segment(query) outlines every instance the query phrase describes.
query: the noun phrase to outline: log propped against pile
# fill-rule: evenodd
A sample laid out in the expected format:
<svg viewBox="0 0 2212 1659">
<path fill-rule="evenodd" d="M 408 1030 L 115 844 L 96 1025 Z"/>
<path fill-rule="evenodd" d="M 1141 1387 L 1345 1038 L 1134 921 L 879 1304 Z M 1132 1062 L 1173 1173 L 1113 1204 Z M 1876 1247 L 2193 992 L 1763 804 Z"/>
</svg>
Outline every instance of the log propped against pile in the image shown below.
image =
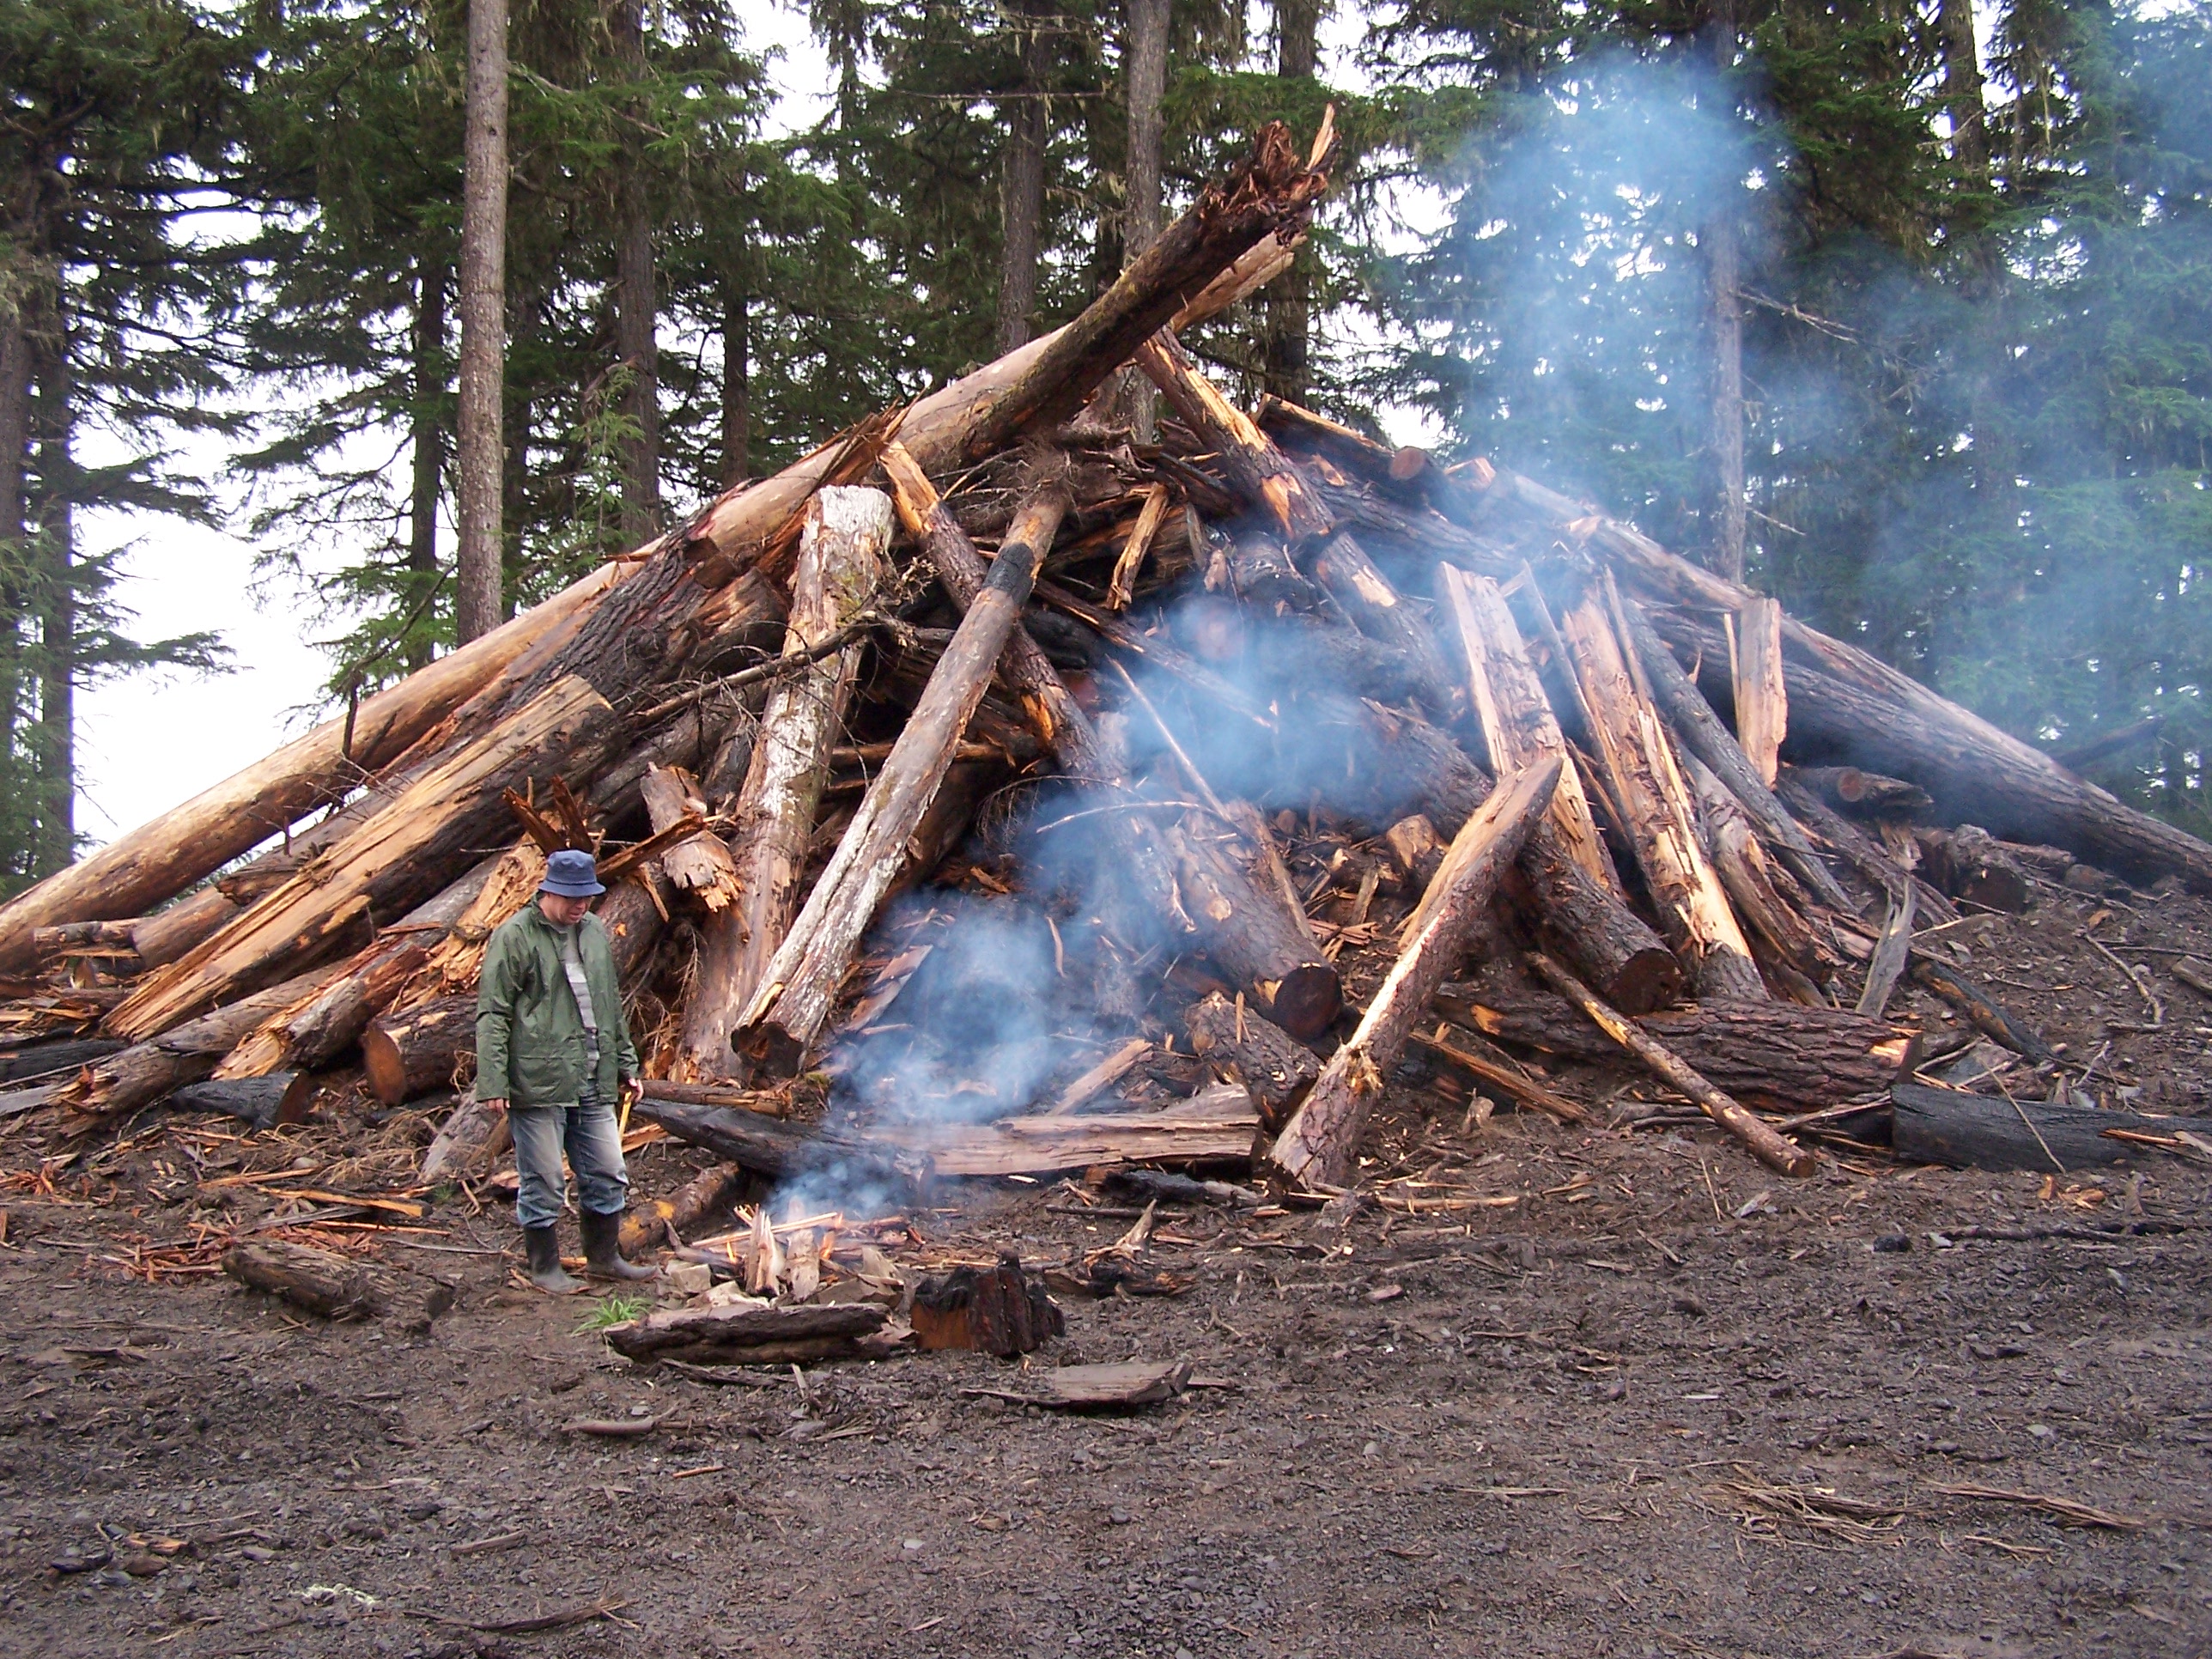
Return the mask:
<svg viewBox="0 0 2212 1659">
<path fill-rule="evenodd" d="M 1913 921 L 2023 903 L 2068 856 L 2212 890 L 2212 848 L 2138 813 L 1882 665 L 1595 513 L 1478 459 L 1448 467 L 1271 398 L 1247 415 L 1179 339 L 1278 271 L 1325 187 L 1333 137 L 1300 151 L 1278 126 L 1068 326 L 717 501 L 688 524 L 0 908 L 0 969 L 12 974 L 0 1108 L 59 1105 L 57 1128 L 78 1140 L 195 1087 L 252 1120 L 299 1115 L 325 1089 L 350 1086 L 390 1108 L 463 1091 L 426 1168 L 466 1176 L 501 1139 L 470 1095 L 476 979 L 487 936 L 530 898 L 551 850 L 591 848 L 650 1082 L 639 1113 L 720 1158 L 702 1214 L 749 1175 L 851 1197 L 941 1176 L 1024 1175 L 1109 1163 L 1250 1164 L 1315 1191 L 1353 1182 L 1367 1123 L 1406 1064 L 1462 1070 L 1490 1093 L 1577 1125 L 1601 1116 L 1539 1069 L 1559 1060 L 1633 1068 L 1657 1113 L 1682 1100 L 1785 1174 L 1813 1167 L 1793 1129 L 1861 1140 L 1878 1129 L 1918 1034 L 1881 1016 L 1906 978 L 2035 1064 L 2051 1054 Z M 1164 397 L 1156 435 L 1121 416 L 1136 374 Z M 637 1224 L 677 1243 L 692 1212 L 678 1204 Z"/>
</svg>

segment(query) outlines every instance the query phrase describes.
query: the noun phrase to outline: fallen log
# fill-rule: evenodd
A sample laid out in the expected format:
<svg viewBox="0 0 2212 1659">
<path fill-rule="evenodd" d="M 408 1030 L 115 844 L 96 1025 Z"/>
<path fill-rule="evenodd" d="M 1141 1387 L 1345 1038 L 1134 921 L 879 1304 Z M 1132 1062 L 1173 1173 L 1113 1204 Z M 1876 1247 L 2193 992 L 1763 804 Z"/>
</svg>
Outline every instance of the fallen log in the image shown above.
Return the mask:
<svg viewBox="0 0 2212 1659">
<path fill-rule="evenodd" d="M 742 1165 L 725 1161 L 699 1173 L 668 1198 L 647 1200 L 633 1206 L 621 1224 L 620 1244 L 625 1255 L 633 1255 L 646 1249 L 682 1243 L 683 1235 L 710 1220 L 726 1217 L 749 1178 Z"/>
<path fill-rule="evenodd" d="M 731 814 L 738 860 L 735 878 L 738 902 L 708 918 L 702 930 L 696 981 L 685 1012 L 677 1068 L 688 1079 L 735 1079 L 742 1070 L 731 1036 L 799 911 L 800 882 L 828 770 L 828 753 L 843 728 L 863 648 L 857 641 L 825 658 L 812 654 L 857 617 L 880 585 L 893 527 L 890 502 L 878 490 L 835 487 L 810 501 L 793 578 L 783 654 L 787 660 L 813 659 L 771 691 L 754 736 L 750 763 Z"/>
<path fill-rule="evenodd" d="M 64 1076 L 122 1050 L 128 1045 L 117 1039 L 94 1038 L 38 1042 L 0 1054 L 0 1085 L 12 1085 L 24 1081 Z"/>
<path fill-rule="evenodd" d="M 1916 785 L 1854 766 L 1800 766 L 1794 769 L 1794 776 L 1838 809 L 1860 817 L 1912 818 L 1926 811 L 1933 804 L 1930 797 Z"/>
<path fill-rule="evenodd" d="M 1332 1057 L 1272 1147 L 1267 1160 L 1281 1179 L 1301 1188 L 1345 1186 L 1356 1171 L 1358 1145 L 1367 1118 L 1416 1021 L 1463 954 L 1488 907 L 1503 872 L 1514 860 L 1556 787 L 1562 763 L 1553 757 L 1500 788 L 1462 828 L 1401 936 L 1401 953 L 1347 1042 Z"/>
<path fill-rule="evenodd" d="M 275 1240 L 254 1239 L 235 1243 L 225 1251 L 221 1263 L 224 1273 L 245 1286 L 272 1294 L 296 1307 L 335 1322 L 366 1321 L 381 1316 L 400 1304 L 404 1293 L 398 1277 L 368 1262 L 323 1249 Z"/>
<path fill-rule="evenodd" d="M 470 994 L 440 999 L 400 1012 L 382 1015 L 371 1022 L 362 1036 L 362 1059 L 370 1091 L 383 1105 L 395 1108 L 415 1097 L 437 1091 L 464 1089 L 473 1079 L 477 998 Z"/>
<path fill-rule="evenodd" d="M 1606 1033 L 1641 1061 L 1664 1083 L 1690 1098 L 1703 1112 L 1746 1146 L 1764 1164 L 1783 1174 L 1798 1178 L 1809 1177 L 1817 1167 L 1813 1153 L 1787 1139 L 1717 1088 L 1631 1020 L 1606 1006 L 1559 965 L 1540 953 L 1530 954 L 1530 965 Z"/>
<path fill-rule="evenodd" d="M 174 1110 L 222 1113 L 241 1120 L 257 1130 L 304 1122 L 317 1091 L 314 1084 L 305 1072 L 283 1071 L 246 1079 L 214 1079 L 179 1086 L 168 1098 Z"/>
<path fill-rule="evenodd" d="M 799 1171 L 810 1158 L 826 1162 L 840 1159 L 888 1167 L 892 1160 L 890 1150 L 874 1147 L 848 1137 L 823 1134 L 811 1126 L 790 1122 L 750 1110 L 670 1099 L 649 1091 L 633 1106 L 633 1118 L 659 1124 L 674 1136 L 760 1176 L 777 1181 Z"/>
<path fill-rule="evenodd" d="M 1638 1016 L 1635 1025 L 1728 1094 L 1790 1111 L 1827 1106 L 1877 1093 L 1896 1080 L 1908 1055 L 1909 1040 L 1881 1021 L 1846 1011 L 1775 1001 L 1729 1000 Z M 1453 1020 L 1510 1047 L 1583 1060 L 1601 1061 L 1618 1054 L 1615 1044 L 1568 1001 L 1493 981 L 1448 985 L 1433 999 L 1437 1008 Z"/>
<path fill-rule="evenodd" d="M 665 1310 L 605 1329 L 604 1338 L 616 1352 L 639 1364 L 675 1360 L 695 1364 L 789 1363 L 793 1358 L 822 1358 L 860 1356 L 860 1340 L 881 1332 L 887 1320 L 886 1310 L 872 1302 L 781 1306 L 738 1304 L 722 1307 Z"/>
<path fill-rule="evenodd" d="M 1978 825 L 1963 824 L 1953 830 L 1919 829 L 1913 832 L 1929 880 L 1950 896 L 1992 910 L 2018 915 L 2029 908 L 2034 895 L 2033 880 L 2020 860 Z"/>
<path fill-rule="evenodd" d="M 792 1075 L 825 1023 L 859 941 L 899 870 L 898 852 L 919 825 L 951 764 L 952 752 L 991 679 L 1070 499 L 1063 483 L 1048 478 L 1027 499 L 994 561 L 989 581 L 969 608 L 858 812 L 768 969 L 734 1037 L 742 1052 L 777 1075 Z"/>
<path fill-rule="evenodd" d="M 505 1109 L 478 1100 L 472 1088 L 465 1091 L 427 1148 L 417 1174 L 418 1182 L 426 1187 L 478 1177 L 490 1172 L 491 1161 L 511 1145 L 511 1127 Z"/>
<path fill-rule="evenodd" d="M 1779 866 L 1769 863 L 1766 849 L 1740 800 L 1693 753 L 1682 757 L 1696 804 L 1703 847 L 1768 975 L 1786 984 L 1794 1000 L 1821 1002 L 1818 988 L 1842 965 L 1835 951 L 1825 943 L 1801 907 L 1798 890 Z"/>
<path fill-rule="evenodd" d="M 1314 1053 L 1255 1009 L 1241 1006 L 1217 993 L 1184 1010 L 1183 1020 L 1192 1050 L 1244 1088 L 1259 1108 L 1263 1124 L 1271 1133 L 1281 1125 L 1291 1103 L 1319 1074 L 1322 1064 Z"/>
<path fill-rule="evenodd" d="M 2143 1141 L 2112 1138 L 2109 1130 L 2149 1137 L 2165 1137 L 2186 1121 L 2081 1108 L 1899 1083 L 1890 1090 L 1893 1109 L 1892 1146 L 1899 1159 L 1960 1169 L 2044 1171 L 2056 1174 L 2139 1162 L 2149 1149 Z"/>
<path fill-rule="evenodd" d="M 220 1060 L 268 1016 L 313 994 L 337 971 L 336 965 L 316 969 L 178 1025 L 152 1039 L 137 1042 L 91 1065 L 57 1097 L 70 1109 L 70 1128 L 78 1131 L 110 1121 L 165 1097 L 177 1088 L 210 1078 Z"/>
<path fill-rule="evenodd" d="M 2038 1033 L 2008 1011 L 2000 1002 L 1954 967 L 1918 950 L 1911 952 L 1909 973 L 1915 981 L 1957 1008 L 1984 1034 L 2039 1065 L 2054 1061 L 2057 1056 Z"/>
<path fill-rule="evenodd" d="M 962 1390 L 966 1394 L 992 1397 L 1047 1410 L 1090 1411 L 1125 1409 L 1160 1403 L 1181 1395 L 1191 1383 L 1191 1365 L 1186 1359 L 1170 1362 L 1125 1362 L 1043 1368 L 1030 1370 L 1018 1387 L 978 1387 Z"/>
<path fill-rule="evenodd" d="M 1155 1112 L 1031 1115 L 977 1126 L 888 1127 L 860 1143 L 885 1158 L 900 1153 L 926 1162 L 935 1176 L 966 1177 L 1041 1176 L 1067 1170 L 1121 1164 L 1190 1164 L 1249 1159 L 1261 1124 L 1249 1097 L 1240 1084 L 1221 1084 Z"/>
</svg>

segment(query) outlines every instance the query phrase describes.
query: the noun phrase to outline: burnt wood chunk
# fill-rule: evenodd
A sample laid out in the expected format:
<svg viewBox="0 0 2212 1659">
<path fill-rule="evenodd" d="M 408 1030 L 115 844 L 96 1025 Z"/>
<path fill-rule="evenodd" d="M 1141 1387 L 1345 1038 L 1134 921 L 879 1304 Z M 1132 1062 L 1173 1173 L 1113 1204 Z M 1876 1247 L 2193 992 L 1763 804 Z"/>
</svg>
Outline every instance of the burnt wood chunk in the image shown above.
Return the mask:
<svg viewBox="0 0 2212 1659">
<path fill-rule="evenodd" d="M 1048 1340 L 1065 1334 L 1064 1316 L 1046 1291 L 1042 1279 L 1026 1273 L 1018 1255 L 1006 1252 L 990 1269 L 963 1267 L 923 1279 L 915 1290 L 910 1320 L 921 1345 L 926 1350 L 966 1349 L 1006 1358 L 1034 1352 Z"/>
</svg>

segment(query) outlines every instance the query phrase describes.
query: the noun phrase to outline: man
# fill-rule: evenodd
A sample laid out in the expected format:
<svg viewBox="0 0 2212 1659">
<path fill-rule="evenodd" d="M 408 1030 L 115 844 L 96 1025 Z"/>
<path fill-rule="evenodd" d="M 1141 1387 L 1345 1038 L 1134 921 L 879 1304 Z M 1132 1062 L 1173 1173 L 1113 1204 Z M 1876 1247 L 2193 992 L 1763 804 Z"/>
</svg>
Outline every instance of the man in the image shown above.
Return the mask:
<svg viewBox="0 0 2212 1659">
<path fill-rule="evenodd" d="M 652 1279 L 658 1270 L 626 1262 L 617 1239 L 629 1185 L 614 1106 L 638 1089 L 639 1064 L 623 1009 L 609 938 L 602 923 L 588 914 L 592 899 L 604 892 L 590 853 L 565 849 L 550 854 L 537 898 L 495 931 L 487 945 L 480 976 L 477 1090 L 485 1106 L 508 1113 L 520 1177 L 516 1218 L 526 1240 L 529 1281 L 548 1294 L 568 1294 L 582 1288 L 562 1267 L 555 1227 L 564 1198 L 562 1152 L 576 1177 L 585 1254 L 592 1277 L 623 1280 Z"/>
</svg>

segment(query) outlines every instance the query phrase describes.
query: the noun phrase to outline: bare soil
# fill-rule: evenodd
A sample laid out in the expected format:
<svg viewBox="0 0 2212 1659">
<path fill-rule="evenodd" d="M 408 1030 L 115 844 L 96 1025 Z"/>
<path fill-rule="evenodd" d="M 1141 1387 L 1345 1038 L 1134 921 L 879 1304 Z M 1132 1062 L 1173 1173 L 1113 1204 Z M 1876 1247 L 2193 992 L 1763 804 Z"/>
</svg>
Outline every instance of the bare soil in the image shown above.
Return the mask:
<svg viewBox="0 0 2212 1659">
<path fill-rule="evenodd" d="M 210 1174 L 150 1130 L 94 1183 L 48 1182 L 18 1142 L 0 1268 L 0 1649 L 12 1654 L 1074 1655 L 2212 1655 L 2212 1237 L 2204 1229 L 2212 1171 L 2164 1156 L 2092 1177 L 1909 1170 L 1844 1148 L 1809 1182 L 1781 1182 L 1706 1127 L 1572 1131 L 1510 1112 L 1479 1122 L 1462 1088 L 1412 1078 L 1376 1136 L 1373 1176 L 1430 1170 L 1466 1206 L 1437 1213 L 1164 1211 L 1144 1263 L 1191 1282 L 1178 1297 L 1065 1302 L 1069 1334 L 1028 1364 L 1186 1357 L 1206 1387 L 1127 1416 L 1060 1417 L 967 1393 L 1019 1376 L 1016 1364 L 962 1354 L 766 1373 L 721 1388 L 635 1370 L 578 1327 L 593 1304 L 517 1289 L 505 1216 L 457 1202 L 363 1245 L 453 1292 L 444 1315 L 326 1327 L 208 1273 L 134 1277 L 208 1209 Z M 2158 1030 L 2144 994 L 2080 939 L 2100 901 L 2055 894 L 2027 918 L 1960 927 L 1984 974 L 2048 989 L 2016 1004 L 2079 1061 L 2111 1043 L 2093 1081 L 2148 1109 L 2189 1110 L 2206 1097 L 2204 1004 L 2154 969 Z M 919 1222 L 934 1258 L 1016 1247 L 1030 1263 L 1066 1263 L 1115 1240 L 1127 1213 L 1084 1214 L 1071 1188 L 941 1187 Z M 2098 922 L 2099 938 L 2179 950 L 2212 939 L 2201 903 L 2148 899 Z M 668 1191 L 699 1161 L 670 1144 L 635 1158 L 641 1191 Z M 664 1419 L 637 1440 L 583 1438 L 564 1425 L 634 1414 Z M 398 1122 L 388 1149 L 352 1129 L 362 1176 L 413 1144 Z M 1570 1079 L 1583 1099 L 1639 1091 L 1627 1074 Z M 537 1632 L 501 1627 L 573 1613 L 583 1621 Z M 252 1164 L 279 1170 L 311 1129 Z"/>
</svg>

